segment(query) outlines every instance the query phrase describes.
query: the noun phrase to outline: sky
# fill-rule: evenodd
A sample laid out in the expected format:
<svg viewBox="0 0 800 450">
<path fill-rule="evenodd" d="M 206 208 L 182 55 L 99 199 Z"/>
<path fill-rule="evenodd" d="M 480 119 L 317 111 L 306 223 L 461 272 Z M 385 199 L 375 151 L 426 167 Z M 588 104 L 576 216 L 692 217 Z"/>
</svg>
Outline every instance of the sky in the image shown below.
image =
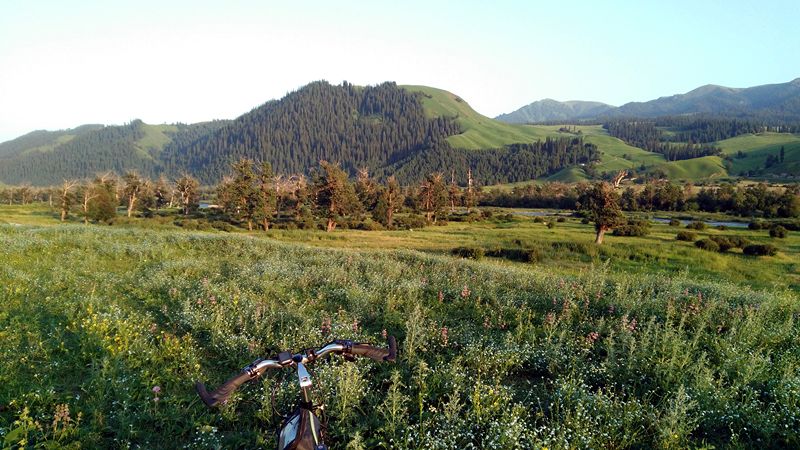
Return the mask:
<svg viewBox="0 0 800 450">
<path fill-rule="evenodd" d="M 512 111 L 539 99 L 600 101 L 615 105 L 686 92 L 707 83 L 736 87 L 785 82 L 800 77 L 800 8 L 793 1 L 635 1 L 377 1 L 180 1 L 0 0 L 0 142 L 37 129 L 65 129 L 88 123 L 121 124 L 137 118 L 151 124 L 230 119 L 316 80 L 371 86 L 385 81 L 439 87 L 461 96 L 480 113 L 491 117 Z"/>
</svg>

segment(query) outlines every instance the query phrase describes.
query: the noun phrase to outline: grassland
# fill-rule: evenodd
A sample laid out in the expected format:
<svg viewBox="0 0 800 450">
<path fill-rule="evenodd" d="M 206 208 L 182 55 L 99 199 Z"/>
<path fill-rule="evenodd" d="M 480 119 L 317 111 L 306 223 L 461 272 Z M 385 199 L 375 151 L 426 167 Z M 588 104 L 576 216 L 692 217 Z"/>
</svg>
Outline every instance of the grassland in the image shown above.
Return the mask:
<svg viewBox="0 0 800 450">
<path fill-rule="evenodd" d="M 448 138 L 448 143 L 455 148 L 460 148 L 470 150 L 477 150 L 489 148 L 496 148 L 515 143 L 530 143 L 554 135 L 549 131 L 537 126 L 507 124 L 484 116 L 473 110 L 466 101 L 448 91 L 424 86 L 403 86 L 406 90 L 423 93 L 422 101 L 427 117 L 457 117 L 456 121 L 462 127 L 463 133 Z"/>
<path fill-rule="evenodd" d="M 650 171 L 663 171 L 670 179 L 694 181 L 708 179 L 718 179 L 748 173 L 795 176 L 800 173 L 800 136 L 784 133 L 764 133 L 740 136 L 715 143 L 722 148 L 724 154 L 733 156 L 740 151 L 746 154 L 746 158 L 735 158 L 729 170 L 720 157 L 706 157 L 680 161 L 666 161 L 662 155 L 631 146 L 611 136 L 600 125 L 584 126 L 569 126 L 580 131 L 586 142 L 596 144 L 601 153 L 601 158 L 597 166 L 598 172 L 611 172 L 626 169 L 637 169 L 644 166 Z M 481 115 L 474 110 L 461 98 L 447 91 L 424 86 L 403 86 L 407 89 L 424 94 L 422 100 L 426 113 L 430 117 L 454 117 L 463 129 L 463 133 L 447 138 L 452 147 L 470 150 L 501 147 L 509 144 L 533 141 L 550 137 L 562 137 L 576 134 L 558 131 L 563 126 L 526 125 L 506 124 Z M 568 168 L 550 177 L 549 181 L 575 182 L 585 180 L 587 175 L 579 168 Z M 765 163 L 768 155 L 776 156 L 781 146 L 785 147 L 786 161 L 764 170 Z"/>
<path fill-rule="evenodd" d="M 796 175 L 800 174 L 800 136 L 786 133 L 762 133 L 755 135 L 744 135 L 721 141 L 717 143 L 726 155 L 734 156 L 730 172 L 735 175 L 745 172 L 759 172 L 775 174 L 789 174 Z M 765 165 L 768 155 L 778 156 L 782 146 L 785 150 L 785 161 L 765 170 Z M 746 156 L 743 158 L 735 158 L 737 152 L 741 152 Z"/>
<path fill-rule="evenodd" d="M 785 240 L 778 257 L 762 259 L 705 253 L 672 239 L 672 228 L 657 228 L 651 238 L 610 238 L 594 257 L 578 245 L 592 233 L 577 222 L 559 222 L 554 230 L 524 219 L 477 224 L 459 224 L 402 232 L 343 232 L 205 233 L 144 229 L 134 221 L 128 228 L 71 224 L 45 225 L 35 216 L 36 225 L 0 225 L 0 439 L 7 447 L 78 448 L 234 448 L 275 447 L 275 418 L 269 395 L 274 385 L 279 410 L 292 402 L 293 377 L 273 375 L 236 395 L 221 411 L 207 411 L 191 389 L 195 379 L 216 385 L 251 360 L 284 349 L 318 345 L 333 336 L 380 343 L 382 329 L 399 337 L 401 357 L 394 366 L 336 360 L 319 363 L 313 375 L 326 402 L 332 448 L 683 448 L 700 446 L 782 448 L 800 446 L 800 320 L 798 294 L 784 287 L 785 279 L 769 280 L 769 289 L 751 288 L 747 271 L 775 265 L 764 274 L 797 260 L 797 235 Z M 551 244 L 553 250 L 533 265 L 490 258 L 472 262 L 447 255 L 452 245 L 518 246 L 517 239 Z M 638 249 L 639 261 L 628 259 L 627 246 Z M 319 327 L 328 318 L 333 325 L 329 335 Z M 743 267 L 726 282 L 718 275 Z M 24 220 L 24 209 L 9 214 L 16 221 Z M 683 269 L 682 255 L 697 263 Z"/>
</svg>

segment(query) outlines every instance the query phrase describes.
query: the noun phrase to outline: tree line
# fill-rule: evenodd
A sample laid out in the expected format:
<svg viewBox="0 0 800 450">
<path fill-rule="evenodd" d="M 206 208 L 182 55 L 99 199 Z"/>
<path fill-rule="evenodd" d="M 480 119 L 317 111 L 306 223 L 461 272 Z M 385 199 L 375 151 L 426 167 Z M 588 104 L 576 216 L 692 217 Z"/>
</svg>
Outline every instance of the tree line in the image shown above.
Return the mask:
<svg viewBox="0 0 800 450">
<path fill-rule="evenodd" d="M 627 211 L 691 211 L 718 212 L 748 217 L 783 218 L 792 218 L 800 216 L 800 186 L 771 187 L 763 183 L 746 186 L 736 186 L 729 183 L 714 187 L 704 187 L 699 190 L 690 185 L 682 185 L 663 181 L 650 183 L 637 187 L 630 186 L 618 191 L 618 204 L 621 209 Z M 493 190 L 482 194 L 479 205 L 484 206 L 492 206 L 526 208 L 580 209 L 581 199 L 592 187 L 590 183 L 569 184 L 561 183 L 530 184 L 510 191 Z"/>
<path fill-rule="evenodd" d="M 706 143 L 695 143 L 690 137 L 687 142 L 670 142 L 667 138 L 665 132 L 657 126 L 655 121 L 651 120 L 619 120 L 606 122 L 602 125 L 610 135 L 620 139 L 630 145 L 644 149 L 651 152 L 660 153 L 669 161 L 673 161 L 720 155 L 722 151 L 719 147 Z"/>
</svg>

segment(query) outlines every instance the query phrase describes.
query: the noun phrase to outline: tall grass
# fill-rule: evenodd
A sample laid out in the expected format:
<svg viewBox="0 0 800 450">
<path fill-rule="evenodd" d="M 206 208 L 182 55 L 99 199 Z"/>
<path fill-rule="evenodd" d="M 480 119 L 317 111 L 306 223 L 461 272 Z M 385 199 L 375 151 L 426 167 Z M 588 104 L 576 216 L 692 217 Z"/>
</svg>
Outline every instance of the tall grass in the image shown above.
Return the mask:
<svg viewBox="0 0 800 450">
<path fill-rule="evenodd" d="M 693 279 L 686 274 L 632 275 L 613 273 L 604 264 L 574 276 L 536 266 L 491 264 L 407 251 L 362 251 L 318 248 L 231 235 L 74 226 L 44 228 L 0 226 L 0 442 L 11 447 L 220 448 L 274 446 L 277 423 L 269 400 L 274 389 L 279 411 L 295 400 L 294 380 L 287 374 L 275 374 L 238 392 L 221 411 L 208 411 L 192 390 L 195 379 L 216 385 L 254 359 L 281 351 L 319 345 L 334 337 L 381 343 L 383 330 L 398 337 L 402 354 L 395 365 L 334 359 L 316 364 L 314 374 L 320 397 L 326 401 L 332 447 L 399 448 L 680 448 L 692 446 L 783 448 L 800 446 L 800 305 L 796 294 L 787 290 L 758 291 L 723 282 Z"/>
</svg>

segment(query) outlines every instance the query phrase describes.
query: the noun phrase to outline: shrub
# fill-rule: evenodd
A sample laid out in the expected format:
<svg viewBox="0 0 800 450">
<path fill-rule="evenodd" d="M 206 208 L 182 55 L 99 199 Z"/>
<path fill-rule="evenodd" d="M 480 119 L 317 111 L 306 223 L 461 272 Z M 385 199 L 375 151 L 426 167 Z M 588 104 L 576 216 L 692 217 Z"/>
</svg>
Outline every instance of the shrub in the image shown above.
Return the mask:
<svg viewBox="0 0 800 450">
<path fill-rule="evenodd" d="M 453 249 L 451 253 L 456 256 L 463 258 L 467 258 L 471 259 L 478 260 L 482 259 L 485 253 L 484 249 L 479 247 L 458 247 Z"/>
<path fill-rule="evenodd" d="M 775 238 L 786 238 L 788 232 L 787 229 L 780 225 L 775 225 L 769 229 L 769 233 L 770 237 Z"/>
<path fill-rule="evenodd" d="M 716 228 L 717 230 L 724 231 L 728 229 L 728 227 L 724 225 L 718 225 Z"/>
<path fill-rule="evenodd" d="M 617 236 L 645 236 L 649 234 L 650 228 L 650 222 L 646 220 L 632 220 L 628 220 L 626 224 L 619 226 L 615 228 L 613 234 Z"/>
<path fill-rule="evenodd" d="M 681 221 L 673 218 L 669 222 L 669 226 L 676 227 L 681 225 Z"/>
<path fill-rule="evenodd" d="M 727 239 L 730 241 L 734 248 L 743 248 L 751 243 L 746 238 L 739 236 L 727 236 Z"/>
<path fill-rule="evenodd" d="M 536 262 L 541 260 L 541 253 L 539 249 L 535 248 L 501 248 L 497 247 L 489 250 L 486 253 L 487 256 L 503 258 L 514 261 L 529 262 Z"/>
<path fill-rule="evenodd" d="M 754 256 L 774 256 L 777 252 L 777 248 L 770 244 L 753 244 L 743 247 L 743 253 L 747 255 Z"/>
<path fill-rule="evenodd" d="M 533 220 L 534 223 L 543 223 L 544 221 L 545 220 L 541 217 L 539 216 L 535 216 Z"/>
<path fill-rule="evenodd" d="M 590 222 L 591 221 L 587 218 L 582 218 L 581 221 L 582 224 L 589 224 Z"/>
<path fill-rule="evenodd" d="M 555 226 L 555 222 L 551 220 L 547 222 L 547 228 L 550 229 L 554 228 Z"/>
<path fill-rule="evenodd" d="M 753 221 L 755 222 L 750 222 L 747 227 L 751 230 L 759 230 L 768 228 L 768 224 L 766 222 L 760 221 Z"/>
<path fill-rule="evenodd" d="M 558 217 L 557 220 L 557 222 L 562 223 L 566 221 L 566 218 L 562 217 Z"/>
<path fill-rule="evenodd" d="M 695 246 L 701 249 L 709 251 L 714 251 L 716 252 L 720 250 L 718 243 L 710 239 L 703 239 L 695 242 Z"/>
<path fill-rule="evenodd" d="M 403 217 L 396 217 L 394 221 L 395 227 L 399 229 L 419 229 L 424 228 L 427 224 L 425 218 L 420 215 L 413 214 Z"/>
<path fill-rule="evenodd" d="M 226 222 L 217 220 L 212 222 L 211 223 L 212 228 L 222 231 L 229 232 L 233 230 L 233 226 L 230 224 Z"/>
<path fill-rule="evenodd" d="M 679 231 L 676 236 L 676 240 L 692 242 L 696 240 L 697 236 L 697 234 L 693 232 L 689 231 Z"/>
<path fill-rule="evenodd" d="M 699 221 L 693 221 L 686 226 L 687 229 L 692 229 L 701 231 L 706 229 L 707 225 L 703 222 Z"/>
<path fill-rule="evenodd" d="M 734 245 L 727 237 L 723 236 L 711 236 L 709 239 L 717 244 L 719 248 L 718 251 L 722 253 L 734 247 Z"/>
</svg>

